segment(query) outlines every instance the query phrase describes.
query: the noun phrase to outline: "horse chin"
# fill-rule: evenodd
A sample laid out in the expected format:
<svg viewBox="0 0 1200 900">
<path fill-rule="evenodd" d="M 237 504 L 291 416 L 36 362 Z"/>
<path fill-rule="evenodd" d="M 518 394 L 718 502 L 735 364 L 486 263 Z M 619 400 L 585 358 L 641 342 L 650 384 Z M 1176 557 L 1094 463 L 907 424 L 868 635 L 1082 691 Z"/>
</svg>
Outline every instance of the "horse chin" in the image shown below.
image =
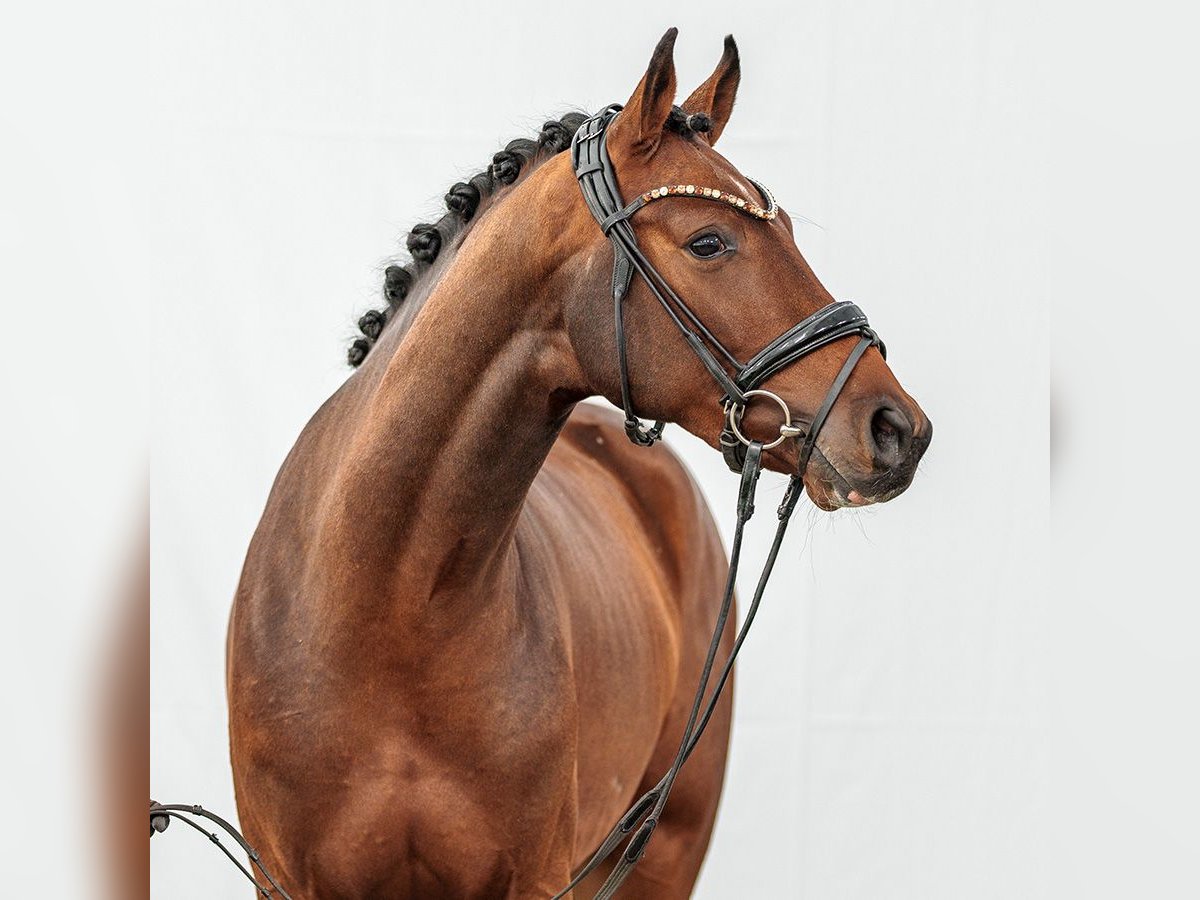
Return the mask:
<svg viewBox="0 0 1200 900">
<path fill-rule="evenodd" d="M 857 508 L 867 506 L 879 501 L 874 498 L 868 498 L 856 491 L 842 474 L 817 449 L 810 459 L 804 475 L 804 484 L 808 495 L 815 506 L 824 511 L 830 512 L 849 507 Z"/>
<path fill-rule="evenodd" d="M 804 476 L 804 484 L 809 497 L 816 506 L 824 511 L 830 512 L 844 508 L 859 508 L 888 502 L 901 494 L 911 485 L 912 471 L 892 473 L 888 478 L 869 477 L 858 482 L 858 486 L 838 470 L 820 450 L 815 450 L 810 460 Z M 864 487 L 863 481 L 871 487 Z"/>
</svg>

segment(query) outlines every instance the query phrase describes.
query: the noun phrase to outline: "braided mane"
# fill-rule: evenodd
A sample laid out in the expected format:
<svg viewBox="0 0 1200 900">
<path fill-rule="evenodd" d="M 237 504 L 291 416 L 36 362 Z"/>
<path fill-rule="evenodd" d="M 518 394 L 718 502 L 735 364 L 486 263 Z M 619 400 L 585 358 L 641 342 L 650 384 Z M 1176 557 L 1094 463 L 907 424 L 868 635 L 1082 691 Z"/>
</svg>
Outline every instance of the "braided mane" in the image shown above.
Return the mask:
<svg viewBox="0 0 1200 900">
<path fill-rule="evenodd" d="M 361 335 L 349 347 L 347 358 L 351 367 L 360 365 L 387 325 L 396 315 L 413 289 L 433 265 L 442 249 L 468 230 L 477 213 L 493 201 L 502 189 L 515 183 L 523 171 L 528 172 L 569 147 L 574 133 L 587 117 L 584 113 L 572 112 L 542 125 L 536 140 L 520 138 L 511 141 L 494 156 L 489 166 L 466 181 L 452 184 L 444 198 L 447 211 L 436 223 L 416 224 L 407 235 L 406 246 L 412 261 L 406 265 L 390 264 L 384 272 L 383 296 L 385 306 L 368 310 L 357 320 Z"/>
<path fill-rule="evenodd" d="M 363 362 L 389 322 L 396 318 L 406 299 L 437 260 L 441 250 L 467 231 L 478 212 L 492 202 L 503 188 L 513 185 L 523 173 L 528 173 L 549 159 L 568 148 L 575 133 L 588 116 L 579 112 L 570 112 L 558 119 L 545 122 L 535 140 L 520 138 L 510 141 L 503 150 L 496 153 L 488 167 L 465 182 L 458 182 L 451 186 L 444 199 L 448 211 L 435 223 L 422 223 L 412 226 L 405 243 L 411 260 L 407 265 L 389 264 L 384 273 L 383 296 L 385 307 L 366 310 L 357 323 L 362 336 L 355 339 L 347 351 L 349 365 L 356 367 Z M 709 131 L 710 121 L 704 113 L 689 115 L 676 106 L 665 123 L 666 127 L 680 134 L 689 135 Z"/>
</svg>

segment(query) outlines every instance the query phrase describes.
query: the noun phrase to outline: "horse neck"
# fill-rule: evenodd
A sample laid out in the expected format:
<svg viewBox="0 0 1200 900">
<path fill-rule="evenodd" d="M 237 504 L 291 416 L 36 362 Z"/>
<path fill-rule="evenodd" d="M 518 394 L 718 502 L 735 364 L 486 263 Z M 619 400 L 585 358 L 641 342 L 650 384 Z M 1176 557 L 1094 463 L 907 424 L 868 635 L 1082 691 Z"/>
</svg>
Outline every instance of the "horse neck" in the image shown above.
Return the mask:
<svg viewBox="0 0 1200 900">
<path fill-rule="evenodd" d="M 484 597 L 489 582 L 503 575 L 518 515 L 529 488 L 575 402 L 588 393 L 562 324 L 562 298 L 575 289 L 561 272 L 565 244 L 562 225 L 569 208 L 553 180 L 537 171 L 475 224 L 407 332 L 395 344 L 381 372 L 362 371 L 367 399 L 358 404 L 357 420 L 327 500 L 326 531 L 322 543 L 338 583 L 330 586 L 343 602 L 420 604 L 456 593 Z M 375 351 L 392 349 L 384 340 Z M 538 253 L 554 246 L 558 253 Z"/>
</svg>

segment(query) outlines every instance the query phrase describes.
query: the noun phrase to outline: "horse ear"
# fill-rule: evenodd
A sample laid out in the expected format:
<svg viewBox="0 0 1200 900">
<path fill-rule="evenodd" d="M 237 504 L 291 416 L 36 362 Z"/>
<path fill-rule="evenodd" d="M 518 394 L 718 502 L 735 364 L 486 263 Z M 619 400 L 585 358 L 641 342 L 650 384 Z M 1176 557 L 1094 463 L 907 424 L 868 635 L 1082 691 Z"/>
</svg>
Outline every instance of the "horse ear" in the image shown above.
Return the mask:
<svg viewBox="0 0 1200 900">
<path fill-rule="evenodd" d="M 676 78 L 672 52 L 679 29 L 669 28 L 658 43 L 643 77 L 619 116 L 613 124 L 610 137 L 633 151 L 647 155 L 653 154 L 661 139 L 667 118 L 671 111 L 676 89 Z"/>
<path fill-rule="evenodd" d="M 712 75 L 694 91 L 682 107 L 688 114 L 703 113 L 708 115 L 712 124 L 708 132 L 701 134 L 711 145 L 715 143 L 724 129 L 732 112 L 740 79 L 740 62 L 737 46 L 732 35 L 727 35 L 724 44 L 724 52 Z"/>
</svg>

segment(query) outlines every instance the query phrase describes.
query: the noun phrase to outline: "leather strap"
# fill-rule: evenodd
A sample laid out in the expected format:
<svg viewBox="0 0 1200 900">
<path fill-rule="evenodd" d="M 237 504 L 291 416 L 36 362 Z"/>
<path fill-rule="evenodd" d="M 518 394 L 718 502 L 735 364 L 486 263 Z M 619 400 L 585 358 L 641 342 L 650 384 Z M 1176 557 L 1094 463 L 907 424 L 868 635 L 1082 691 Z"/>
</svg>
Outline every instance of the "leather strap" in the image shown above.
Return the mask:
<svg viewBox="0 0 1200 900">
<path fill-rule="evenodd" d="M 675 761 L 660 781 L 637 800 L 619 820 L 588 861 L 552 900 L 562 900 L 588 875 L 600 866 L 628 836 L 627 846 L 595 898 L 605 900 L 612 897 L 644 854 L 679 771 L 694 751 L 710 721 L 731 675 L 734 664 L 754 621 L 792 516 L 804 489 L 800 475 L 793 475 L 778 509 L 776 531 L 750 603 L 731 650 L 702 706 L 701 701 L 707 690 L 713 667 L 713 661 L 728 621 L 742 548 L 744 526 L 754 512 L 754 498 L 761 466 L 761 443 L 753 442 L 748 446 L 739 492 L 735 530 L 730 552 L 730 567 L 719 613 L 695 700 Z"/>
<path fill-rule="evenodd" d="M 162 804 L 150 799 L 150 837 L 166 831 L 172 819 L 181 821 L 208 837 L 256 888 L 257 893 L 264 898 L 280 897 L 284 900 L 291 900 L 290 896 L 264 867 L 257 852 L 234 826 L 221 817 L 206 810 L 201 805 Z M 260 871 L 268 883 L 264 885 L 257 880 L 252 871 L 242 864 L 221 841 L 217 832 L 210 832 L 188 816 L 194 816 L 211 821 L 231 837 L 248 857 L 252 866 Z"/>
<path fill-rule="evenodd" d="M 871 337 L 862 337 L 852 350 L 827 392 L 822 405 L 814 417 L 801 446 L 798 461 L 798 471 L 803 473 L 815 448 L 817 437 L 837 399 L 861 357 L 872 344 Z"/>
<path fill-rule="evenodd" d="M 741 393 L 718 356 L 736 371 L 739 364 L 686 304 L 670 287 L 640 250 L 629 218 L 646 204 L 640 197 L 626 206 L 622 201 L 615 170 L 608 155 L 606 141 L 608 127 L 621 109 L 621 105 L 613 104 L 581 125 L 572 140 L 572 162 L 585 202 L 613 246 L 614 262 L 612 289 L 620 381 L 627 433 L 636 444 L 653 444 L 658 438 L 666 424 L 658 423 L 651 430 L 642 426 L 634 413 L 629 382 L 625 332 L 623 324 L 623 304 L 634 270 L 638 272 L 700 360 L 726 393 L 740 398 Z"/>
<path fill-rule="evenodd" d="M 617 823 L 588 862 L 553 899 L 561 900 L 604 861 L 630 832 L 636 830 L 595 899 L 606 900 L 612 896 L 640 860 L 658 822 L 679 771 L 690 755 L 712 715 L 733 663 L 733 654 L 725 663 L 715 689 L 705 705 L 704 700 L 720 644 L 731 611 L 743 540 L 744 527 L 754 513 L 754 498 L 761 469 L 762 444 L 754 441 L 749 447 L 739 490 L 735 531 L 730 553 L 730 564 L 721 604 L 693 703 L 674 762 L 657 785 L 636 801 Z M 765 586 L 765 577 L 759 580 Z"/>
<path fill-rule="evenodd" d="M 886 357 L 886 352 L 874 331 L 869 326 L 867 317 L 857 305 L 850 301 L 838 301 L 825 306 L 793 327 L 766 346 L 739 370 L 736 381 L 744 391 L 756 388 L 778 371 L 799 359 L 846 336 L 857 335 L 871 338 L 872 342 L 881 346 L 881 351 Z"/>
</svg>

